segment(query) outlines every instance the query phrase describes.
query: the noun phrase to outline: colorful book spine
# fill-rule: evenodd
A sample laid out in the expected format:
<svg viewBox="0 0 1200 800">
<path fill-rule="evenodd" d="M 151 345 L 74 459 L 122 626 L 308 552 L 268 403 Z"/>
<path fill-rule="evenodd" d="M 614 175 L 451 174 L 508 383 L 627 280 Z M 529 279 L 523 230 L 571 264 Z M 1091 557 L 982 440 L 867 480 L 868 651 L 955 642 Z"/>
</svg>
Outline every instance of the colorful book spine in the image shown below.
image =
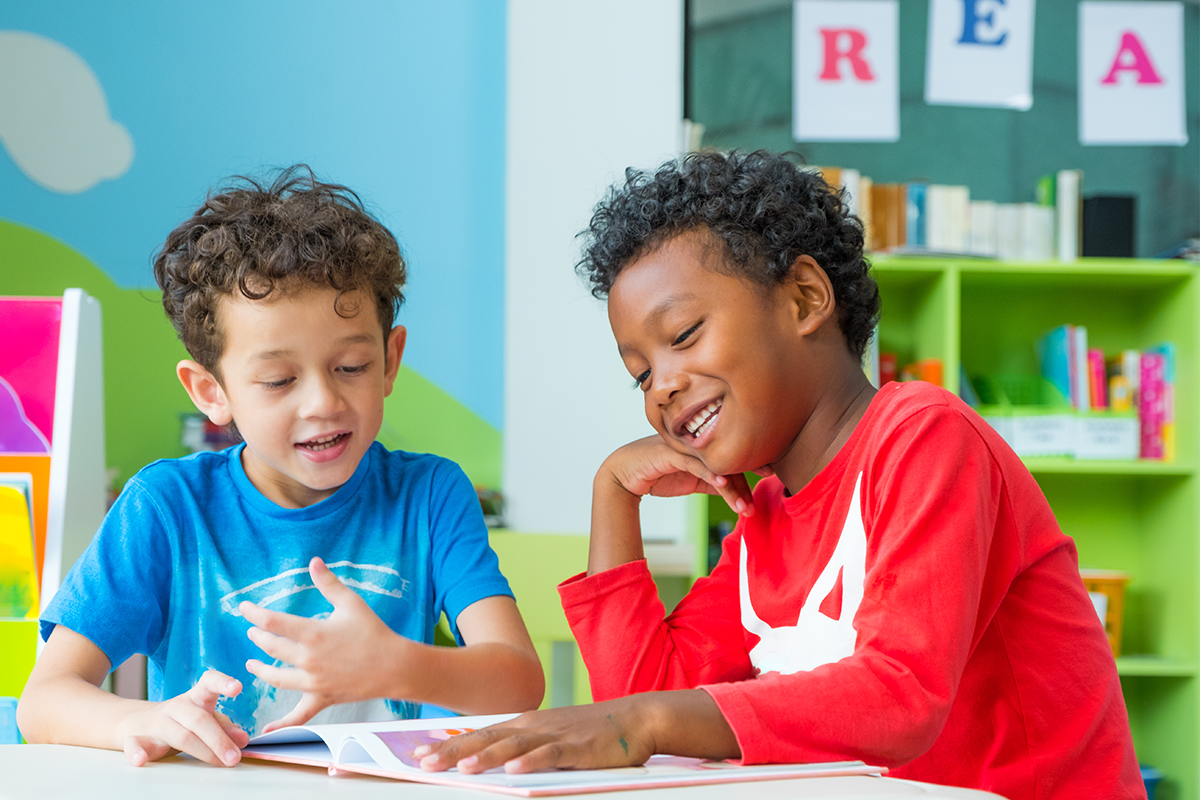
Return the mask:
<svg viewBox="0 0 1200 800">
<path fill-rule="evenodd" d="M 1162 457 L 1164 461 L 1174 461 L 1176 452 L 1175 413 L 1175 344 L 1167 342 L 1150 348 L 1150 352 L 1161 354 L 1163 358 L 1163 377 L 1162 400 L 1163 411 L 1161 427 L 1161 434 L 1163 442 L 1163 453 Z"/>
<path fill-rule="evenodd" d="M 926 184 L 915 182 L 907 184 L 906 201 L 907 221 L 906 236 L 906 242 L 909 247 L 922 248 L 926 247 Z"/>
<path fill-rule="evenodd" d="M 1075 339 L 1072 325 L 1060 325 L 1043 336 L 1038 340 L 1036 348 L 1041 365 L 1042 376 L 1048 381 L 1068 400 L 1072 399 L 1071 378 L 1071 350 Z"/>
<path fill-rule="evenodd" d="M 1074 405 L 1077 410 L 1085 412 L 1089 411 L 1091 407 L 1089 395 L 1088 335 L 1086 326 L 1078 325 L 1074 327 L 1074 341 L 1072 351 L 1072 372 L 1071 376 Z"/>
<path fill-rule="evenodd" d="M 1087 352 L 1088 370 L 1088 390 L 1091 409 L 1101 410 L 1109 407 L 1107 387 L 1107 379 L 1104 352 L 1098 348 L 1089 348 Z"/>
<path fill-rule="evenodd" d="M 1164 451 L 1163 432 L 1162 428 L 1164 416 L 1164 391 L 1165 357 L 1160 353 L 1146 352 L 1141 355 L 1140 364 L 1139 415 L 1141 438 L 1140 456 L 1145 459 L 1163 459 Z"/>
</svg>

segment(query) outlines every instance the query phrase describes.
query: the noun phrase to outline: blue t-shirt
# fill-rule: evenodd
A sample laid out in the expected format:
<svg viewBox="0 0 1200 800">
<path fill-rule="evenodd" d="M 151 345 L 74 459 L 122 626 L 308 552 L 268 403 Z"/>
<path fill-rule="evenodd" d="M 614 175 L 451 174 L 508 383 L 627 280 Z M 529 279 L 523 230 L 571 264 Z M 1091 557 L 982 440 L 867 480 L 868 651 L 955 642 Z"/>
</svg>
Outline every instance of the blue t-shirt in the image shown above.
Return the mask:
<svg viewBox="0 0 1200 800">
<path fill-rule="evenodd" d="M 239 457 L 244 446 L 152 463 L 129 480 L 87 550 L 75 564 L 41 618 L 41 633 L 47 640 L 56 623 L 64 625 L 96 643 L 115 667 L 137 652 L 148 655 L 148 692 L 151 700 L 168 699 L 191 689 L 206 670 L 213 668 L 240 680 L 244 689 L 237 698 L 223 698 L 219 709 L 252 734 L 294 708 L 300 694 L 276 690 L 245 670 L 246 659 L 272 660 L 245 635 L 250 625 L 236 609 L 244 599 L 266 608 L 312 618 L 326 617 L 333 609 L 311 582 L 308 561 L 319 555 L 342 582 L 353 588 L 394 631 L 417 642 L 432 643 L 435 627 L 443 611 L 461 644 L 455 621 L 462 610 L 484 597 L 512 594 L 492 551 L 476 493 L 458 465 L 438 456 L 389 451 L 377 442 L 367 452 L 350 480 L 324 501 L 302 509 L 284 509 L 263 496 L 248 480 Z M 328 708 L 316 721 L 419 717 L 420 704 L 391 700 Z"/>
</svg>

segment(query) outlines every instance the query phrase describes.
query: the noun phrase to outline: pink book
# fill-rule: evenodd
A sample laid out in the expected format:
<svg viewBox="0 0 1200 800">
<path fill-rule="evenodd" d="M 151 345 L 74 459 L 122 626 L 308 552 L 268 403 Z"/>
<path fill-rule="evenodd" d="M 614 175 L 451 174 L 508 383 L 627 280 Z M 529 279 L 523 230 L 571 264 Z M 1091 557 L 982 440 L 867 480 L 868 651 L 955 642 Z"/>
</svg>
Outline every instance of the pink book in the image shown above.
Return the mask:
<svg viewBox="0 0 1200 800">
<path fill-rule="evenodd" d="M 1108 408 L 1107 387 L 1107 378 L 1104 352 L 1098 348 L 1090 348 L 1087 353 L 1088 369 L 1088 385 L 1090 402 L 1092 409 L 1104 409 Z"/>
<path fill-rule="evenodd" d="M 1163 424 L 1164 420 L 1164 377 L 1165 359 L 1161 353 L 1143 352 L 1140 359 L 1140 373 L 1139 412 L 1141 436 L 1141 457 L 1148 459 L 1162 459 L 1164 455 Z"/>
<path fill-rule="evenodd" d="M 525 797 L 592 793 L 634 789 L 850 775 L 886 775 L 886 768 L 870 766 L 860 761 L 742 766 L 729 762 L 661 755 L 652 756 L 643 767 L 590 770 L 554 770 L 511 775 L 498 768 L 479 774 L 463 774 L 454 769 L 444 772 L 424 772 L 411 754 L 417 746 L 442 741 L 461 733 L 510 720 L 516 714 L 356 723 L 335 723 L 288 727 L 255 737 L 243 751 L 243 757 L 324 767 L 333 775 L 341 772 L 365 774 L 400 780 L 475 789 Z"/>
</svg>

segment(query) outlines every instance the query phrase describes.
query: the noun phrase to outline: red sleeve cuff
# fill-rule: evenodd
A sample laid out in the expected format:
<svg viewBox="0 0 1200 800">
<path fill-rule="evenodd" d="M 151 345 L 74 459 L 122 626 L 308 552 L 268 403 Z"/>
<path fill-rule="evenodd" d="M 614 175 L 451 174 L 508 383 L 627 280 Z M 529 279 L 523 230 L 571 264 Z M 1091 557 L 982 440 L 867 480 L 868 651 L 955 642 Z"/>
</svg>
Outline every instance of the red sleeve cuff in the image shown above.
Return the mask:
<svg viewBox="0 0 1200 800">
<path fill-rule="evenodd" d="M 643 581 L 653 581 L 645 559 L 640 559 L 617 566 L 591 576 L 584 573 L 580 573 L 565 580 L 557 586 L 564 610 L 580 605 L 591 603 L 602 597 Z"/>
</svg>

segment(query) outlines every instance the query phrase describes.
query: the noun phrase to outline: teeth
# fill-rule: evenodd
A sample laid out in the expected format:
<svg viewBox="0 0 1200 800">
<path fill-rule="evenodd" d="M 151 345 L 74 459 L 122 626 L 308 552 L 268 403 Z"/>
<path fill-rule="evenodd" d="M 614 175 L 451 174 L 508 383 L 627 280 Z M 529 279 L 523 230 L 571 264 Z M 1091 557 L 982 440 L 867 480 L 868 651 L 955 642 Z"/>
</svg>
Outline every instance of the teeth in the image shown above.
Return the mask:
<svg viewBox="0 0 1200 800">
<path fill-rule="evenodd" d="M 722 404 L 721 402 L 713 402 L 699 411 L 684 427 L 695 437 L 701 429 L 710 421 L 712 417 Z"/>
<path fill-rule="evenodd" d="M 332 446 L 343 438 L 345 434 L 337 434 L 329 436 L 315 439 L 303 443 L 303 446 L 312 450 L 322 450 Z"/>
</svg>

